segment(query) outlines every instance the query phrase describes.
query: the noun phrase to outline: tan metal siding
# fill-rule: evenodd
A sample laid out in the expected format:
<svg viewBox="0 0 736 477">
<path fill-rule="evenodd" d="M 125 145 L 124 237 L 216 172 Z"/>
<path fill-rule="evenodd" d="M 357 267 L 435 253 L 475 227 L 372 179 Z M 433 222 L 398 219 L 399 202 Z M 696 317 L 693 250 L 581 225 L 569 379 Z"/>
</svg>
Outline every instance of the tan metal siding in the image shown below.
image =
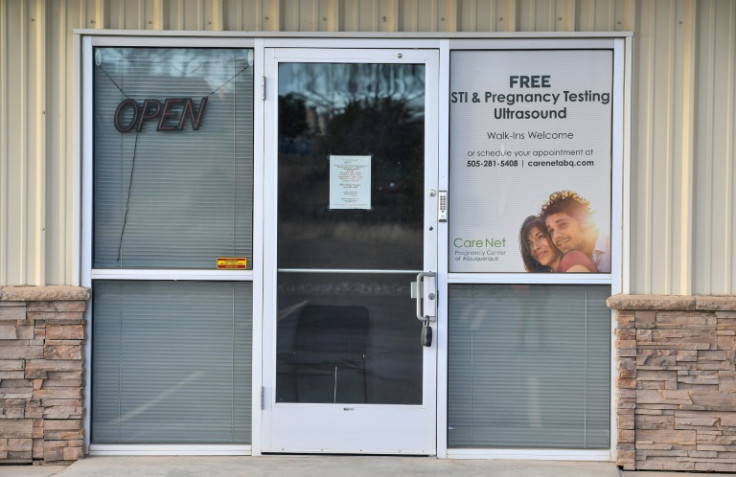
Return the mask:
<svg viewBox="0 0 736 477">
<path fill-rule="evenodd" d="M 455 13 L 457 20 L 454 25 L 458 31 L 471 32 L 481 31 L 492 32 L 496 32 L 515 31 L 515 26 L 516 10 L 513 2 L 501 1 L 479 0 L 471 0 L 473 1 L 458 2 Z"/>
<path fill-rule="evenodd" d="M 43 139 L 45 120 L 42 114 L 45 98 L 41 93 L 44 83 L 44 52 L 43 41 L 44 7 L 43 2 L 4 2 L 0 8 L 3 12 L 2 90 L 3 102 L 3 128 L 2 171 L 3 178 L 2 209 L 3 223 L 0 274 L 0 281 L 22 284 L 33 283 L 44 273 L 44 211 L 45 164 L 44 159 L 45 143 Z"/>
<path fill-rule="evenodd" d="M 637 46 L 634 51 L 632 185 L 632 290 L 642 293 L 680 294 L 691 292 L 692 244 L 692 128 L 693 60 L 695 4 L 690 1 L 639 1 Z"/>
<path fill-rule="evenodd" d="M 139 30 L 258 31 L 463 32 L 634 31 L 632 72 L 631 237 L 631 293 L 736 294 L 736 192 L 736 2 L 729 0 L 165 0 L 0 0 L 0 195 L 0 284 L 74 284 L 74 177 L 78 163 L 72 147 L 76 136 L 72 31 L 76 28 Z"/>
<path fill-rule="evenodd" d="M 702 3 L 698 20 L 696 79 L 695 144 L 695 200 L 698 206 L 694 219 L 694 271 L 695 280 L 694 293 L 732 294 L 736 288 L 736 262 L 734 252 L 736 241 L 736 194 L 734 190 L 736 181 L 736 2 L 729 0 L 709 0 Z"/>
<path fill-rule="evenodd" d="M 636 0 L 623 0 L 608 2 L 597 0 L 577 0 L 564 3 L 562 10 L 558 5 L 557 12 L 557 31 L 576 31 L 580 32 L 593 31 L 634 31 Z"/>
<path fill-rule="evenodd" d="M 47 21 L 46 36 L 46 122 L 46 214 L 45 219 L 46 239 L 46 276 L 52 284 L 70 284 L 74 257 L 69 251 L 73 245 L 73 224 L 71 219 L 74 203 L 73 179 L 75 171 L 75 163 L 73 159 L 74 147 L 72 138 L 78 128 L 74 123 L 74 109 L 75 99 L 73 89 L 74 80 L 73 59 L 73 37 L 72 30 L 85 22 L 79 8 L 66 2 L 52 2 L 47 3 L 46 17 Z"/>
<path fill-rule="evenodd" d="M 8 283 L 9 278 L 8 255 L 10 248 L 10 219 L 8 215 L 8 204 L 10 199 L 9 188 L 10 181 L 9 176 L 10 171 L 9 167 L 10 147 L 8 135 L 9 129 L 8 123 L 10 118 L 9 98 L 9 85 L 10 77 L 8 72 L 9 62 L 9 37 L 10 33 L 8 28 L 10 11 L 8 5 L 4 0 L 0 0 L 0 105 L 7 105 L 0 108 L 0 284 Z"/>
</svg>

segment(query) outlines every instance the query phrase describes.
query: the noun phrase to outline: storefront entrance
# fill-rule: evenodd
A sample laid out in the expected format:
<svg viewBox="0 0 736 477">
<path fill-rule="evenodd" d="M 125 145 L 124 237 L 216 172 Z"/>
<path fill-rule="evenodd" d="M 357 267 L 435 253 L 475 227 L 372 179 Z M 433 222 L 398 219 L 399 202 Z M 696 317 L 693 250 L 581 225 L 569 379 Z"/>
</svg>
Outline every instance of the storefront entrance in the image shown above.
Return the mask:
<svg viewBox="0 0 736 477">
<path fill-rule="evenodd" d="M 267 203 L 275 204 L 273 210 L 267 210 L 264 273 L 264 354 L 262 452 L 312 452 L 410 454 L 436 453 L 436 386 L 437 336 L 437 299 L 435 274 L 437 270 L 437 103 L 438 53 L 433 50 L 270 49 L 265 52 L 266 181 Z"/>
<path fill-rule="evenodd" d="M 85 84 L 91 95 L 85 106 L 83 283 L 92 288 L 88 434 L 91 453 L 291 453 L 398 454 L 469 458 L 516 455 L 565 459 L 609 459 L 611 455 L 611 314 L 605 298 L 619 292 L 621 194 L 622 43 L 613 40 L 516 42 L 488 40 L 269 38 L 248 40 L 203 39 L 183 45 L 169 38 L 137 40 L 96 36 L 85 39 Z M 564 222 L 546 220 L 561 213 L 578 222 L 576 247 L 565 252 L 544 233 Z M 601 260 L 586 271 L 562 270 L 563 256 L 580 262 Z M 549 212 L 563 197 L 568 211 Z M 549 261 L 533 256 L 546 245 Z M 536 81 L 544 91 L 522 93 Z"/>
</svg>

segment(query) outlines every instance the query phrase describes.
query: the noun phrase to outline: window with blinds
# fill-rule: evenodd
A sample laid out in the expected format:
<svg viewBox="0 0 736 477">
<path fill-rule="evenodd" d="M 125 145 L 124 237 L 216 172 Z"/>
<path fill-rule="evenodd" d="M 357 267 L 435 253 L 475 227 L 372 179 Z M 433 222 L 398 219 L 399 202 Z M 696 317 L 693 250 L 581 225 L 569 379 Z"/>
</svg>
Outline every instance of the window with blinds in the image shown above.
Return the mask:
<svg viewBox="0 0 736 477">
<path fill-rule="evenodd" d="M 93 289 L 93 309 L 94 313 L 92 371 L 92 443 L 163 444 L 247 444 L 251 442 L 251 398 L 252 284 L 247 282 L 145 281 L 127 281 L 97 280 Z"/>
<path fill-rule="evenodd" d="M 604 303 L 610 294 L 610 286 L 577 285 L 451 285 L 449 293 L 449 371 L 448 446 L 452 448 L 535 448 L 608 449 L 610 444 L 610 311 Z"/>
<path fill-rule="evenodd" d="M 244 274 L 233 281 L 204 281 L 220 262 L 245 263 L 252 270 L 253 236 L 253 49 L 220 48 L 97 47 L 93 50 L 93 138 L 92 313 L 92 411 L 91 438 L 93 444 L 245 444 L 251 443 L 252 277 Z M 164 270 L 168 280 L 148 280 L 153 269 Z M 181 270 L 187 270 L 186 281 L 176 281 Z"/>
<path fill-rule="evenodd" d="M 94 55 L 94 239 L 93 267 L 108 269 L 216 269 L 217 257 L 229 256 L 246 257 L 250 268 L 252 252 L 253 158 L 253 82 L 252 49 L 176 48 L 95 48 Z"/>
</svg>

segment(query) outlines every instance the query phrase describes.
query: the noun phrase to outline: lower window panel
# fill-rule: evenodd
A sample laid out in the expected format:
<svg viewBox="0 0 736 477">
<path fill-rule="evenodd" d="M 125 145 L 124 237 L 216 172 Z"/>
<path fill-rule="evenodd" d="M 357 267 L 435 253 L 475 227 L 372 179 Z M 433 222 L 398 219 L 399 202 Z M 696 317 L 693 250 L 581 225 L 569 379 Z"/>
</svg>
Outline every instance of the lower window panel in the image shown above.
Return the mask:
<svg viewBox="0 0 736 477">
<path fill-rule="evenodd" d="M 252 284 L 248 282 L 146 281 L 127 281 L 98 280 L 93 283 L 92 429 L 91 440 L 98 444 L 249 444 L 251 437 Z"/>
<path fill-rule="evenodd" d="M 610 447 L 610 400 L 611 313 L 604 303 L 610 295 L 610 286 L 570 285 L 452 285 L 449 294 L 449 372 L 448 447 L 453 448 L 531 448 L 606 449 Z"/>
</svg>

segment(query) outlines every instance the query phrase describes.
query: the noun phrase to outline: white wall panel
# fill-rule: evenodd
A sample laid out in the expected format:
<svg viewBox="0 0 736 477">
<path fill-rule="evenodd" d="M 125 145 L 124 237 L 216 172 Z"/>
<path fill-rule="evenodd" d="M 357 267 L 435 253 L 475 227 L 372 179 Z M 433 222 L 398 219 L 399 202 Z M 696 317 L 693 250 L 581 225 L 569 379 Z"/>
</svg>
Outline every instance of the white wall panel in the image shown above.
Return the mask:
<svg viewBox="0 0 736 477">
<path fill-rule="evenodd" d="M 79 164 L 73 149 L 75 135 L 72 32 L 75 28 L 137 30 L 448 32 L 634 31 L 632 80 L 631 293 L 736 294 L 736 192 L 736 2 L 727 0 L 238 0 L 0 0 L 0 201 L 0 284 L 74 284 L 74 175 Z"/>
</svg>

